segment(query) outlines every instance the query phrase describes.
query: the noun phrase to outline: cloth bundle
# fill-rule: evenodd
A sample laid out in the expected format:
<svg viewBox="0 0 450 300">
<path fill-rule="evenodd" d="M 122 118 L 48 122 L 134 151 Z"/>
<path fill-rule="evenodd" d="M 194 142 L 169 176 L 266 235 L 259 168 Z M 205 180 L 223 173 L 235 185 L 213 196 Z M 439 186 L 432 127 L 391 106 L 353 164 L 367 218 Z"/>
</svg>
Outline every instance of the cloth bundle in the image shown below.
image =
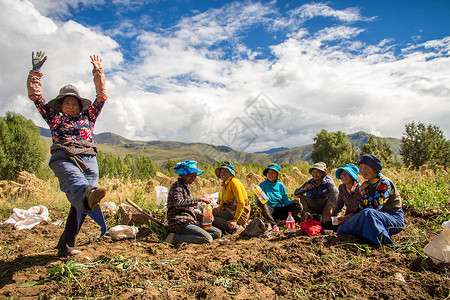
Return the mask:
<svg viewBox="0 0 450 300">
<path fill-rule="evenodd" d="M 299 224 L 302 231 L 306 232 L 308 236 L 312 236 L 317 234 L 323 231 L 323 229 L 321 225 L 321 222 L 310 219 L 309 219 L 306 221 L 302 222 Z"/>
<path fill-rule="evenodd" d="M 15 208 L 12 210 L 12 214 L 4 223 L 0 223 L 0 229 L 8 226 L 13 226 L 17 230 L 27 229 L 31 229 L 43 221 L 47 223 L 51 221 L 48 210 L 45 206 L 40 205 L 34 206 L 26 210 Z"/>
</svg>

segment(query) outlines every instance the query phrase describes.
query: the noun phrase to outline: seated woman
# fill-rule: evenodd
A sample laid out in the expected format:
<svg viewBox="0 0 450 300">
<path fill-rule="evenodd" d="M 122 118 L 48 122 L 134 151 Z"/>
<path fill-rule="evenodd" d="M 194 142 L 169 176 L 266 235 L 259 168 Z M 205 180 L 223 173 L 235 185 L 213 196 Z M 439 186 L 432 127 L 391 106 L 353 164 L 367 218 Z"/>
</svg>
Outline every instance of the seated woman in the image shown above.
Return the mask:
<svg viewBox="0 0 450 300">
<path fill-rule="evenodd" d="M 335 173 L 336 178 L 341 180 L 342 184 L 338 187 L 338 191 L 339 191 L 336 205 L 333 210 L 331 216 L 334 217 L 339 215 L 342 209 L 345 205 L 346 210 L 344 216 L 348 215 L 356 209 L 359 205 L 361 200 L 361 196 L 359 180 L 358 176 L 359 170 L 357 166 L 353 164 L 348 164 L 343 167 L 338 168 Z M 337 226 L 331 225 L 330 220 L 324 220 L 324 228 L 337 229 Z"/>
<path fill-rule="evenodd" d="M 294 195 L 299 198 L 294 199 L 294 202 L 300 202 L 301 214 L 301 218 L 304 220 L 310 219 L 311 214 L 320 214 L 323 220 L 329 220 L 332 211 L 337 201 L 338 191 L 334 182 L 327 174 L 326 164 L 323 161 L 315 164 L 310 168 L 309 172 L 312 176 L 312 178 L 306 182 L 299 188 L 295 190 Z"/>
<path fill-rule="evenodd" d="M 212 243 L 213 239 L 220 238 L 222 234 L 221 230 L 213 226 L 209 230 L 205 230 L 201 227 L 203 216 L 201 212 L 196 209 L 198 205 L 198 201 L 209 203 L 209 199 L 205 197 L 191 198 L 190 184 L 196 179 L 196 176 L 204 172 L 197 168 L 197 162 L 193 160 L 186 160 L 182 162 L 178 162 L 174 169 L 175 173 L 181 176 L 169 189 L 167 203 L 167 217 L 169 233 L 165 241 L 170 244 L 178 244 L 183 242 L 200 244 L 205 243 Z"/>
<path fill-rule="evenodd" d="M 399 233 L 404 228 L 404 217 L 402 207 L 402 200 L 398 191 L 390 179 L 381 174 L 383 166 L 381 160 L 376 156 L 371 154 L 362 156 L 358 164 L 360 173 L 366 181 L 360 187 L 362 196 L 362 200 L 358 208 L 353 212 L 346 216 L 338 218 L 341 225 L 337 232 L 338 236 L 346 234 L 354 234 L 369 240 L 376 244 L 386 243 L 393 244 L 391 235 Z"/>
<path fill-rule="evenodd" d="M 233 163 L 228 162 L 224 162 L 215 170 L 215 174 L 223 181 L 222 186 L 222 191 L 219 207 L 213 211 L 214 220 L 213 225 L 218 227 L 223 230 L 230 233 L 238 234 L 243 231 L 244 227 L 250 216 L 251 209 L 245 188 L 239 180 L 235 176 L 236 172 Z"/>
<path fill-rule="evenodd" d="M 260 200 L 256 203 L 261 210 L 264 217 L 272 226 L 276 226 L 277 224 L 276 220 L 286 220 L 290 211 L 294 217 L 298 219 L 297 215 L 300 211 L 300 205 L 289 199 L 284 184 L 278 181 L 278 177 L 280 173 L 280 166 L 274 163 L 270 163 L 263 172 L 263 175 L 266 176 L 266 180 L 258 184 L 268 197 L 268 201 L 263 205 Z"/>
</svg>

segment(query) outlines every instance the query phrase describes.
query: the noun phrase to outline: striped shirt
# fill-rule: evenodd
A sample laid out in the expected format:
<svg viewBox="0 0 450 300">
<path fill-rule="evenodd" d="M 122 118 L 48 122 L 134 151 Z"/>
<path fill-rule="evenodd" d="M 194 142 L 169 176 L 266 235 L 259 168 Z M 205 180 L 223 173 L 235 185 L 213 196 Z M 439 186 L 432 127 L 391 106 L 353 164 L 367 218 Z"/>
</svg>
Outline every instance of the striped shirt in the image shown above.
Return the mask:
<svg viewBox="0 0 450 300">
<path fill-rule="evenodd" d="M 167 214 L 168 228 L 170 232 L 178 233 L 180 229 L 188 225 L 193 224 L 201 227 L 201 224 L 203 217 L 202 213 L 198 210 L 195 209 L 198 207 L 198 198 L 192 198 L 189 185 L 185 183 L 180 177 L 170 188 L 168 193 L 167 206 Z"/>
</svg>

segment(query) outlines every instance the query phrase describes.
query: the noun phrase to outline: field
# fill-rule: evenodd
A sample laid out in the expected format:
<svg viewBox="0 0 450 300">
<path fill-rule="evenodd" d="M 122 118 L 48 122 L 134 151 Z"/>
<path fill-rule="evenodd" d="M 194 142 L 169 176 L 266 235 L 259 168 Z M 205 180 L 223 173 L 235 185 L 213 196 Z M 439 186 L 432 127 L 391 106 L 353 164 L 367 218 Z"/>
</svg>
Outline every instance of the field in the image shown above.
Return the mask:
<svg viewBox="0 0 450 300">
<path fill-rule="evenodd" d="M 441 230 L 440 223 L 450 219 L 449 200 L 449 175 L 444 171 L 437 174 L 430 170 L 424 169 L 417 172 L 402 170 L 389 170 L 385 173 L 395 181 L 405 198 L 406 227 L 404 231 L 394 237 L 395 247 L 368 245 L 358 241 L 341 242 L 333 235 L 306 236 L 300 232 L 293 238 L 287 238 L 283 232 L 273 238 L 232 239 L 230 245 L 221 245 L 216 241 L 210 245 L 187 245 L 171 246 L 161 241 L 165 236 L 151 224 L 144 224 L 135 239 L 114 241 L 108 236 L 96 241 L 99 227 L 89 219 L 79 234 L 77 248 L 83 251 L 82 255 L 67 259 L 57 258 L 55 246 L 64 226 L 42 223 L 30 230 L 16 230 L 5 228 L 0 230 L 0 299 L 266 299 L 450 299 L 450 264 L 435 264 L 424 254 L 423 249 Z M 39 203 L 48 207 L 52 221 L 64 220 L 67 215 L 68 205 L 55 180 L 42 181 L 24 172 L 16 182 L 0 182 L 0 210 L 2 221 L 10 216 L 12 207 L 28 208 Z M 104 202 L 118 202 L 129 197 L 141 206 L 153 211 L 154 215 L 163 218 L 163 212 L 155 205 L 154 185 L 169 186 L 175 179 L 159 174 L 156 179 L 145 182 L 129 182 L 122 180 L 102 180 L 101 184 L 107 188 L 108 195 Z M 218 191 L 219 183 L 216 179 L 198 178 L 193 186 L 194 196 Z M 307 176 L 294 169 L 282 178 L 290 193 Z M 240 179 L 247 186 L 262 179 L 258 175 L 248 173 Z M 119 217 L 113 213 L 106 213 L 108 226 L 119 224 Z"/>
</svg>

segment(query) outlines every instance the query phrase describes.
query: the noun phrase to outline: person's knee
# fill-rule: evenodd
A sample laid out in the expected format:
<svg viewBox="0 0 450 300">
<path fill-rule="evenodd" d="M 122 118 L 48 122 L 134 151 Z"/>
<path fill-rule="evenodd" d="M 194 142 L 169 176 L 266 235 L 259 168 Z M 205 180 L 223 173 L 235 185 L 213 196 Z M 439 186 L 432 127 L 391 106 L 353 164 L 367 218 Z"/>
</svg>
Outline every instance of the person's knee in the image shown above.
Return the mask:
<svg viewBox="0 0 450 300">
<path fill-rule="evenodd" d="M 375 218 L 376 214 L 377 216 L 378 211 L 373 208 L 368 208 L 364 209 L 361 213 L 361 215 L 366 219 L 371 219 Z"/>
</svg>

